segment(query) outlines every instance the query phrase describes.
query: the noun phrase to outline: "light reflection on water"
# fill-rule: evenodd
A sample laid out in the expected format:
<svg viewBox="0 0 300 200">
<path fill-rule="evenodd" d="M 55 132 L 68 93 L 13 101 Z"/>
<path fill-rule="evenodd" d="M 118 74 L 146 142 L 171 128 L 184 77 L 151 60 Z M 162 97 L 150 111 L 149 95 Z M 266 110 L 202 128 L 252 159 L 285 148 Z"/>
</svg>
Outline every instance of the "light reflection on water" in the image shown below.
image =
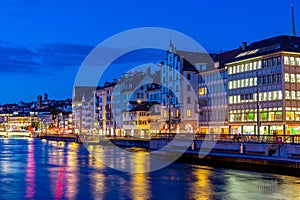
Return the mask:
<svg viewBox="0 0 300 200">
<path fill-rule="evenodd" d="M 117 199 L 133 199 L 138 200 L 143 199 L 198 199 L 202 200 L 211 199 L 285 199 L 300 199 L 300 178 L 296 177 L 225 169 L 174 163 L 166 168 L 154 172 L 146 173 L 127 173 L 118 171 L 107 167 L 91 156 L 83 146 L 75 143 L 69 143 L 49 141 L 42 141 L 35 139 L 13 139 L 7 140 L 1 139 L 0 144 L 0 199 Z M 142 172 L 144 167 L 149 167 L 144 162 L 147 158 L 147 152 L 137 151 L 134 156 L 130 158 L 136 172 Z M 91 150 L 97 153 L 97 158 L 102 159 L 106 158 L 106 156 L 99 146 L 90 146 Z M 122 165 L 123 163 L 116 160 L 116 164 Z"/>
</svg>

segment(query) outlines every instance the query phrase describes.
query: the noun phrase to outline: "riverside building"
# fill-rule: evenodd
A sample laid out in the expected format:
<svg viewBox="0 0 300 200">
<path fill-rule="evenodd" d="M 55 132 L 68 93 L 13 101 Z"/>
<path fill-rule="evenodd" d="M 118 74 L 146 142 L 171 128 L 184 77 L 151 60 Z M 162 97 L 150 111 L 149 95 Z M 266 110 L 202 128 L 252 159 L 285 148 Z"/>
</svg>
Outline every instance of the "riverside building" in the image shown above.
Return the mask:
<svg viewBox="0 0 300 200">
<path fill-rule="evenodd" d="M 300 38 L 293 36 L 279 36 L 252 43 L 248 47 L 245 43 L 240 53 L 234 58 L 226 64 L 228 72 L 228 87 L 229 129 L 230 133 L 257 134 L 265 135 L 274 134 L 285 134 L 289 135 L 296 134 L 300 134 Z"/>
</svg>

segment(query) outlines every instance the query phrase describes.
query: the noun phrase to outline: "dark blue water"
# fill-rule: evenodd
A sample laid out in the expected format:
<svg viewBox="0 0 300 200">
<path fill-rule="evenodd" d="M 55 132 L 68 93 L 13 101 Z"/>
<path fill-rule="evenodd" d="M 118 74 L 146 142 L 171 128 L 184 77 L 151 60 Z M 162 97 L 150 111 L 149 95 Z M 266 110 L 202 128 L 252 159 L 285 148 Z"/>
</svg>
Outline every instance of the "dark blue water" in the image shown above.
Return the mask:
<svg viewBox="0 0 300 200">
<path fill-rule="evenodd" d="M 44 141 L 36 139 L 0 139 L 0 199 L 116 199 L 168 199 L 172 200 L 177 199 L 226 199 L 230 200 L 259 199 L 300 199 L 300 178 L 296 177 L 271 174 L 258 173 L 191 165 L 180 163 L 174 163 L 166 168 L 154 172 L 143 174 L 133 174 L 117 171 L 107 167 L 92 157 L 82 145 L 71 143 Z"/>
</svg>

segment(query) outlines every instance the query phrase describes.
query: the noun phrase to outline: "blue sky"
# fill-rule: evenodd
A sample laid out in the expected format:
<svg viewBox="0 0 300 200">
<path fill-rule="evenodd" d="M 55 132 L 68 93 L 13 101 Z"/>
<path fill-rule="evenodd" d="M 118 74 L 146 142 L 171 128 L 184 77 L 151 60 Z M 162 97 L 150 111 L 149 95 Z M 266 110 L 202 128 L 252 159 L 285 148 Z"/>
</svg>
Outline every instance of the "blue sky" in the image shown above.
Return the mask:
<svg viewBox="0 0 300 200">
<path fill-rule="evenodd" d="M 90 50 L 104 40 L 113 35 L 129 29 L 149 26 L 169 28 L 183 33 L 193 38 L 198 42 L 209 52 L 216 52 L 221 49 L 228 50 L 238 47 L 242 41 L 252 42 L 274 36 L 291 33 L 291 9 L 289 0 L 211 0 L 161 1 L 157 0 L 145 1 L 141 0 L 137 1 L 88 0 L 84 1 L 80 0 L 1 0 L 0 5 L 0 83 L 1 92 L 0 104 L 24 101 L 35 101 L 37 95 L 47 92 L 51 99 L 60 99 L 71 98 L 74 80 L 81 63 Z M 297 32 L 300 21 L 300 1 L 295 0 L 295 13 Z M 134 56 L 129 56 L 127 60 L 123 59 L 124 64 L 136 63 Z"/>
</svg>

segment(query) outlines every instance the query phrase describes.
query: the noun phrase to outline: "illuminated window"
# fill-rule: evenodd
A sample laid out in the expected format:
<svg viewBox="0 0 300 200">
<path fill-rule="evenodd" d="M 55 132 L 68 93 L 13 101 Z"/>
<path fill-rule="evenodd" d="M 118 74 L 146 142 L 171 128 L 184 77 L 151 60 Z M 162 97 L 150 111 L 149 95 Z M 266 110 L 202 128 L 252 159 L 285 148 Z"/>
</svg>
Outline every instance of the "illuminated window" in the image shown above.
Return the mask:
<svg viewBox="0 0 300 200">
<path fill-rule="evenodd" d="M 199 88 L 198 91 L 199 96 L 202 96 L 207 94 L 207 89 L 205 88 Z"/>
<path fill-rule="evenodd" d="M 291 99 L 295 100 L 296 98 L 296 92 L 295 91 L 291 91 Z"/>
<path fill-rule="evenodd" d="M 300 66 L 300 58 L 296 58 L 296 65 L 299 66 Z"/>
<path fill-rule="evenodd" d="M 295 112 L 295 120 L 299 121 L 300 119 L 300 112 Z"/>
<path fill-rule="evenodd" d="M 289 76 L 289 74 L 287 73 L 285 73 L 285 82 L 289 82 L 290 81 Z"/>
<path fill-rule="evenodd" d="M 233 104 L 233 97 L 231 95 L 229 98 L 229 104 Z"/>
<path fill-rule="evenodd" d="M 236 73 L 239 73 L 240 71 L 240 65 L 237 65 L 236 68 Z"/>
<path fill-rule="evenodd" d="M 273 95 L 272 92 L 268 92 L 268 100 L 270 101 L 274 100 L 272 99 Z"/>
<path fill-rule="evenodd" d="M 295 65 L 295 58 L 294 57 L 290 57 L 290 63 L 291 65 Z"/>
<path fill-rule="evenodd" d="M 187 113 L 187 117 L 191 117 L 191 110 L 187 110 L 186 113 Z"/>
<path fill-rule="evenodd" d="M 242 79 L 241 82 L 241 87 L 245 87 L 244 83 L 244 79 Z"/>
<path fill-rule="evenodd" d="M 278 91 L 278 99 L 281 100 L 282 100 L 282 91 L 280 91 L 282 90 Z"/>
<path fill-rule="evenodd" d="M 289 57 L 285 56 L 284 57 L 284 63 L 285 65 L 289 65 Z"/>
<path fill-rule="evenodd" d="M 258 61 L 258 66 L 257 67 L 258 69 L 261 68 L 261 61 Z"/>
<path fill-rule="evenodd" d="M 262 101 L 263 93 L 259 93 L 259 101 Z"/>
<path fill-rule="evenodd" d="M 297 91 L 297 100 L 300 100 L 300 91 Z"/>
<path fill-rule="evenodd" d="M 253 70 L 256 70 L 257 66 L 257 62 L 254 62 L 253 65 Z"/>
<path fill-rule="evenodd" d="M 263 101 L 267 101 L 268 99 L 268 94 L 269 93 L 265 92 L 263 94 Z"/>
<path fill-rule="evenodd" d="M 229 67 L 228 70 L 228 74 L 232 74 L 232 67 Z"/>
<path fill-rule="evenodd" d="M 236 101 L 237 99 L 237 103 L 241 103 L 240 95 L 238 95 Z"/>
<path fill-rule="evenodd" d="M 289 91 L 285 91 L 285 99 L 290 99 L 290 92 Z"/>
<path fill-rule="evenodd" d="M 249 63 L 249 70 L 252 70 L 253 68 L 253 63 Z"/>
<path fill-rule="evenodd" d="M 296 76 L 296 80 L 299 84 L 300 82 L 300 74 L 297 74 Z"/>
<path fill-rule="evenodd" d="M 249 64 L 247 62 L 245 65 L 244 71 L 248 71 L 249 69 Z"/>
<path fill-rule="evenodd" d="M 236 66 L 233 66 L 232 69 L 232 73 L 235 74 L 236 72 Z"/>
<path fill-rule="evenodd" d="M 278 99 L 278 95 L 277 91 L 273 91 L 273 100 L 277 100 Z"/>
<path fill-rule="evenodd" d="M 295 74 L 290 74 L 290 81 L 292 82 L 296 82 Z"/>
<path fill-rule="evenodd" d="M 249 86 L 248 83 L 249 79 L 245 79 L 244 83 L 246 88 L 247 87 Z"/>
<path fill-rule="evenodd" d="M 231 89 L 232 89 L 232 81 L 229 81 L 228 84 L 228 88 Z"/>
<path fill-rule="evenodd" d="M 249 78 L 249 86 L 253 86 L 253 78 Z"/>
<path fill-rule="evenodd" d="M 288 121 L 294 120 L 294 112 L 286 112 L 286 120 L 290 120 Z"/>
<path fill-rule="evenodd" d="M 237 88 L 240 88 L 240 80 L 237 80 Z"/>
</svg>

